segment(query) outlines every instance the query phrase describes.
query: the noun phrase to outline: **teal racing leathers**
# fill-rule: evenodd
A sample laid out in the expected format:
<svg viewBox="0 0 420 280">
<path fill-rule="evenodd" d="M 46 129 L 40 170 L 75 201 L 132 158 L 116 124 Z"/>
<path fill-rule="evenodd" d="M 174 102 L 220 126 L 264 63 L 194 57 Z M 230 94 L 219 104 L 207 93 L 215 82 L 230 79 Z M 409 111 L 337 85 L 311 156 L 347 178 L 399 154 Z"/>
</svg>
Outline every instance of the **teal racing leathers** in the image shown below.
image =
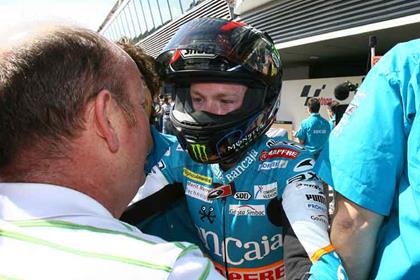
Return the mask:
<svg viewBox="0 0 420 280">
<path fill-rule="evenodd" d="M 313 263 L 317 264 L 315 272 L 321 271 L 332 276 L 328 278 L 318 278 L 313 275 L 316 279 L 337 279 L 338 272 L 342 270 L 339 258 L 331 264 L 327 255 L 334 253 L 334 249 L 330 243 L 328 233 L 328 216 L 322 184 L 312 170 L 315 162 L 311 154 L 301 146 L 280 137 L 271 138 L 264 136 L 251 147 L 237 164 L 226 171 L 222 170 L 218 164 L 201 164 L 193 161 L 177 142 L 173 144 L 166 152 L 161 160 L 147 177 L 145 185 L 139 190 L 138 196 L 143 199 L 154 194 L 176 182 L 182 182 L 185 193 L 188 209 L 191 215 L 194 225 L 207 253 L 219 271 L 230 279 L 282 279 L 284 275 L 283 226 L 288 222 Z M 195 151 L 205 157 L 205 147 L 196 147 Z"/>
</svg>

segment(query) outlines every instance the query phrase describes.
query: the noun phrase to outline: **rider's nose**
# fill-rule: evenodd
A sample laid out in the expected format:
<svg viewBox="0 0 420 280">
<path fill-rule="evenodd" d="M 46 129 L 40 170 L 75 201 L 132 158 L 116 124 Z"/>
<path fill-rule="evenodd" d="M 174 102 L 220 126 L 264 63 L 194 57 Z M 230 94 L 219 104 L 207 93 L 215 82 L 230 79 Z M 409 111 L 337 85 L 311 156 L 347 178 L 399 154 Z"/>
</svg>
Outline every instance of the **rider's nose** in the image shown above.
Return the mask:
<svg viewBox="0 0 420 280">
<path fill-rule="evenodd" d="M 216 114 L 220 114 L 220 106 L 218 106 L 217 102 L 211 101 L 207 101 L 205 105 L 205 109 L 204 110 L 211 113 Z"/>
</svg>

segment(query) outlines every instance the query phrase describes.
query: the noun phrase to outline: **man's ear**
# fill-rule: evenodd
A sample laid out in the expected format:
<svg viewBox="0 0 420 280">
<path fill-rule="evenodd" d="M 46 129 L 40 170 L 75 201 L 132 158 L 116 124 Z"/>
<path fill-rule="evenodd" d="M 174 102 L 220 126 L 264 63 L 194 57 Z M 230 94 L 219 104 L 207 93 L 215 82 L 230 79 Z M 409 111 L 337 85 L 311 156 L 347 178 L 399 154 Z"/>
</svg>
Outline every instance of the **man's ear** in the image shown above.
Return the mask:
<svg viewBox="0 0 420 280">
<path fill-rule="evenodd" d="M 97 128 L 97 134 L 101 137 L 106 141 L 110 151 L 114 153 L 118 151 L 119 147 L 119 141 L 117 132 L 115 129 L 115 123 L 116 119 L 114 117 L 115 113 L 115 108 L 113 103 L 113 99 L 111 94 L 108 90 L 104 89 L 99 92 L 95 98 L 94 102 L 94 106 L 95 124 Z"/>
</svg>

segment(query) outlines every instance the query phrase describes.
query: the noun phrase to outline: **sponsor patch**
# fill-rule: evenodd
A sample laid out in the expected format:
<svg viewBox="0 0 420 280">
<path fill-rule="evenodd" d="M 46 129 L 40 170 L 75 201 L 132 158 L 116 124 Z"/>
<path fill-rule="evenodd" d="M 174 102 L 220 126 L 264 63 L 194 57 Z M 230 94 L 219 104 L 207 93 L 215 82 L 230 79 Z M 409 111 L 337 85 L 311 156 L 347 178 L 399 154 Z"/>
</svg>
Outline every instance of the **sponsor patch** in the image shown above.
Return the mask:
<svg viewBox="0 0 420 280">
<path fill-rule="evenodd" d="M 210 191 L 207 197 L 210 200 L 212 200 L 229 196 L 233 194 L 234 193 L 234 189 L 233 186 L 229 185 L 224 185 L 218 186 L 214 189 Z"/>
<path fill-rule="evenodd" d="M 235 280 L 269 280 L 284 279 L 285 274 L 284 269 L 284 262 L 283 260 L 261 267 L 254 267 L 251 269 L 247 268 L 243 268 L 229 267 L 228 273 L 230 274 L 227 278 L 226 275 L 225 266 L 216 262 L 213 262 L 217 270 L 224 276 L 228 279 Z"/>
<path fill-rule="evenodd" d="M 267 162 L 263 162 L 259 164 L 258 170 L 268 170 L 282 168 L 286 168 L 288 163 L 288 161 L 286 160 L 275 160 L 273 161 Z"/>
<path fill-rule="evenodd" d="M 258 136 L 261 129 L 264 129 L 264 124 L 263 126 L 262 123 L 259 126 L 249 133 L 245 135 L 239 140 L 231 145 L 227 146 L 227 151 L 230 151 L 235 150 L 239 148 L 241 148 L 254 140 Z M 242 135 L 242 133 L 240 130 L 239 133 L 240 131 Z"/>
<path fill-rule="evenodd" d="M 211 185 L 212 181 L 212 178 L 194 172 L 186 168 L 184 168 L 183 171 L 183 176 L 198 182 L 203 183 L 209 185 Z"/>
<path fill-rule="evenodd" d="M 292 182 L 297 182 L 305 180 L 319 180 L 319 179 L 316 175 L 316 173 L 312 171 L 308 171 L 308 172 L 301 173 L 294 176 L 286 180 L 287 184 L 294 183 Z"/>
<path fill-rule="evenodd" d="M 209 58 L 211 59 L 216 57 L 217 55 L 213 53 L 207 53 L 203 50 L 189 49 L 184 49 L 180 51 L 182 57 L 185 58 Z"/>
<path fill-rule="evenodd" d="M 260 161 L 262 161 L 275 158 L 281 158 L 296 159 L 296 158 L 300 153 L 300 152 L 296 150 L 291 148 L 280 147 L 278 148 L 273 148 L 267 151 L 262 151 L 260 154 Z"/>
<path fill-rule="evenodd" d="M 264 185 L 254 185 L 254 198 L 258 200 L 272 199 L 273 198 L 277 197 L 278 192 L 277 191 L 277 182 L 275 182 L 270 184 Z"/>
<path fill-rule="evenodd" d="M 251 198 L 251 194 L 248 192 L 236 192 L 234 195 L 234 199 L 238 200 L 242 200 L 246 201 L 250 199 Z"/>
<path fill-rule="evenodd" d="M 201 144 L 191 144 L 191 153 L 193 153 L 195 158 L 199 159 L 204 162 L 208 160 L 207 149 L 205 145 Z"/>
<path fill-rule="evenodd" d="M 253 163 L 254 163 L 258 154 L 259 153 L 255 150 L 253 149 L 249 152 L 248 152 L 246 157 L 236 165 L 234 169 L 225 174 L 225 176 L 228 181 L 232 181 L 236 179 L 238 177 Z"/>
<path fill-rule="evenodd" d="M 208 207 L 204 205 L 202 206 L 201 207 L 199 211 L 200 219 L 200 220 L 204 222 L 206 218 L 211 225 L 214 221 L 216 217 L 215 213 L 214 212 L 214 208 L 211 206 Z"/>
<path fill-rule="evenodd" d="M 312 133 L 315 134 L 327 134 L 327 130 L 325 129 L 321 129 L 319 130 L 313 130 Z"/>
<path fill-rule="evenodd" d="M 208 187 L 195 183 L 196 182 L 187 181 L 187 184 L 185 190 L 185 194 L 189 196 L 200 200 L 206 202 L 211 203 L 211 201 L 207 199 L 209 193 L 212 189 Z"/>
<path fill-rule="evenodd" d="M 294 167 L 293 171 L 296 172 L 300 172 L 308 170 L 313 168 L 315 164 L 315 160 L 311 158 L 308 158 L 301 161 Z"/>
<path fill-rule="evenodd" d="M 237 216 L 266 216 L 265 205 L 252 205 L 246 204 L 244 205 L 229 205 L 229 214 Z"/>
<path fill-rule="evenodd" d="M 329 224 L 328 221 L 328 219 L 326 215 L 320 214 L 318 215 L 311 215 L 311 218 L 312 220 L 321 222 L 327 225 Z"/>
<path fill-rule="evenodd" d="M 307 200 L 310 201 L 320 202 L 321 203 L 326 204 L 326 200 L 324 196 L 323 195 L 315 194 L 307 194 L 305 195 Z"/>
<path fill-rule="evenodd" d="M 324 212 L 327 211 L 326 206 L 321 204 L 309 203 L 307 204 L 306 205 L 306 206 L 308 209 L 322 211 Z"/>
<path fill-rule="evenodd" d="M 307 188 L 311 188 L 316 190 L 320 192 L 319 193 L 323 194 L 323 189 L 320 185 L 313 183 L 298 183 L 294 186 L 298 189 Z"/>
</svg>

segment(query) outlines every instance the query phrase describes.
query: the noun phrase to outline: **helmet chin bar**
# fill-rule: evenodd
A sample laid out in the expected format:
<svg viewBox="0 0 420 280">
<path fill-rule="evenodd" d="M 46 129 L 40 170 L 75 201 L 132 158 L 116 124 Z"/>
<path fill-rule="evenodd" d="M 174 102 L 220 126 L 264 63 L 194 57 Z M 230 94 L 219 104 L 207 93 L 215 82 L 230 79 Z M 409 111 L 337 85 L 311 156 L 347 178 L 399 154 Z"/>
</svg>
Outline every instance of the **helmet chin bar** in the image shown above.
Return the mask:
<svg viewBox="0 0 420 280">
<path fill-rule="evenodd" d="M 192 159 L 198 162 L 207 164 L 212 163 L 232 164 L 241 159 L 243 155 L 253 143 L 259 139 L 269 128 L 274 120 L 273 107 L 270 110 L 266 109 L 262 111 L 246 118 L 237 118 L 242 113 L 231 114 L 220 116 L 204 112 L 195 112 L 200 114 L 201 118 L 210 118 L 214 117 L 218 118 L 219 125 L 212 123 L 202 124 L 198 125 L 195 121 L 191 122 L 192 118 L 190 114 L 173 111 L 171 119 L 175 128 L 175 132 L 182 147 L 187 150 Z"/>
</svg>

